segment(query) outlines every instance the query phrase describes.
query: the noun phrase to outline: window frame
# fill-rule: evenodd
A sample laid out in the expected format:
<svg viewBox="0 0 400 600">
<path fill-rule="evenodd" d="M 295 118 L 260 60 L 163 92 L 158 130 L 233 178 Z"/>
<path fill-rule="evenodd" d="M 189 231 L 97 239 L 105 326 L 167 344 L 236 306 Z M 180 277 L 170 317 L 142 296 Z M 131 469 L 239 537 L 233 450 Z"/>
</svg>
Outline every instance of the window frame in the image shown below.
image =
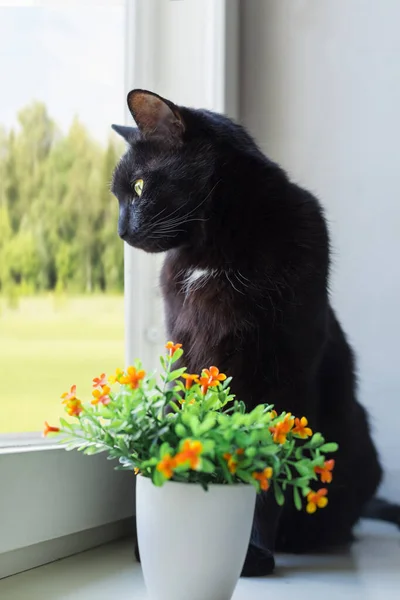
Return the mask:
<svg viewBox="0 0 400 600">
<path fill-rule="evenodd" d="M 111 540 L 133 530 L 132 525 L 134 513 L 134 487 L 132 474 L 112 470 L 113 465 L 102 455 L 87 457 L 76 452 L 67 453 L 52 439 L 43 440 L 38 432 L 0 435 L 0 578 L 29 569 Z M 159 295 L 156 284 L 161 260 L 141 253 L 125 245 L 125 357 L 128 364 L 139 355 L 146 365 L 154 365 L 163 343 L 163 321 Z M 205 100 L 207 107 L 236 117 L 238 36 L 238 0 L 190 0 L 193 6 L 207 12 L 207 26 L 204 33 L 205 66 L 210 75 Z M 125 0 L 125 87 L 127 91 L 135 87 L 157 88 L 156 62 L 157 28 L 153 25 L 161 19 L 156 0 Z M 81 499 L 78 519 L 70 509 L 77 498 Z M 126 108 L 125 121 L 129 125 L 133 121 Z M 50 493 L 58 490 L 59 485 L 65 494 Z M 171 2 L 175 9 L 184 2 Z M 140 320 L 135 317 L 139 314 L 143 316 Z"/>
</svg>

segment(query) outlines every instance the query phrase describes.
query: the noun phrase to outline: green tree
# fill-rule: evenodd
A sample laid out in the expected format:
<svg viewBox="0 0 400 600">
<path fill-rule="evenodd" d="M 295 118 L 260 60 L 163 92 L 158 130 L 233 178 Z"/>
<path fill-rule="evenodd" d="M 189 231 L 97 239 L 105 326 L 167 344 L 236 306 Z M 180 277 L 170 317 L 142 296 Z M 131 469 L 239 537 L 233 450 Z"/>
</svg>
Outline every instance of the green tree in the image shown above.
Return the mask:
<svg viewBox="0 0 400 600">
<path fill-rule="evenodd" d="M 93 140 L 83 124 L 75 117 L 67 135 L 63 136 L 49 115 L 45 106 L 36 102 L 19 112 L 17 129 L 7 132 L 0 127 L 0 291 L 7 285 L 14 285 L 20 290 L 66 290 L 91 292 L 95 290 L 112 291 L 123 289 L 123 245 L 116 232 L 118 213 L 117 203 L 110 193 L 109 186 L 113 170 L 121 150 L 110 138 L 105 148 Z"/>
</svg>

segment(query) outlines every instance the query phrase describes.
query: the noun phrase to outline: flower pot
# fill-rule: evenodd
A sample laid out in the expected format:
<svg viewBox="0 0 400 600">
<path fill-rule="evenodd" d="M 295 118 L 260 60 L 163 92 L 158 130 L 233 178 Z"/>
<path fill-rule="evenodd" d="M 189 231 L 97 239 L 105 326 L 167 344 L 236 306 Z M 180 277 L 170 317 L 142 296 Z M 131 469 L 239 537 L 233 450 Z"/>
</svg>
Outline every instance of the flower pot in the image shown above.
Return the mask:
<svg viewBox="0 0 400 600">
<path fill-rule="evenodd" d="M 256 490 L 251 485 L 211 485 L 206 493 L 200 485 L 168 482 L 161 488 L 154 486 L 150 479 L 138 476 L 136 494 L 138 542 L 144 578 L 149 598 L 153 600 L 230 600 L 241 572 L 250 538 L 256 497 Z"/>
</svg>

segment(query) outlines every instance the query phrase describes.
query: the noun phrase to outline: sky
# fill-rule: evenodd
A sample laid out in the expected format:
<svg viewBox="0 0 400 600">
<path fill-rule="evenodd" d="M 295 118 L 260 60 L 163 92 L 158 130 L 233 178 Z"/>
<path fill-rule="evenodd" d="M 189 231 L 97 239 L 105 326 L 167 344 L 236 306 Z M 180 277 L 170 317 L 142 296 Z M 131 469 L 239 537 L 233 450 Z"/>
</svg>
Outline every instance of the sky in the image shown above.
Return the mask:
<svg viewBox="0 0 400 600">
<path fill-rule="evenodd" d="M 111 123 L 122 123 L 125 102 L 124 89 L 124 9 L 121 0 L 100 0 L 97 6 L 89 6 L 83 1 L 81 5 L 33 6 L 5 7 L 0 4 L 0 124 L 8 129 L 15 124 L 18 111 L 36 99 L 45 102 L 52 117 L 65 133 L 76 114 L 99 141 L 105 141 L 109 135 Z"/>
</svg>

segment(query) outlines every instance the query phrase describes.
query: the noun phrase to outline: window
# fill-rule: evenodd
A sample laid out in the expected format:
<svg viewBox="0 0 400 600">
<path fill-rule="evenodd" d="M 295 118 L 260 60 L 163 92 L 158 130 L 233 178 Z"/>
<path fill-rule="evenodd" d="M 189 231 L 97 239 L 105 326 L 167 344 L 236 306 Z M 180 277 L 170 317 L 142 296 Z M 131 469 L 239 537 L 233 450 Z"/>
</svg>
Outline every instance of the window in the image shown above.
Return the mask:
<svg viewBox="0 0 400 600">
<path fill-rule="evenodd" d="M 105 270 L 104 246 L 89 243 L 91 233 L 101 234 L 112 224 L 111 254 L 106 265 L 119 265 L 116 229 L 117 207 L 99 181 L 110 178 L 109 166 L 122 149 L 116 138 L 108 145 L 110 122 L 133 123 L 125 105 L 126 92 L 136 86 L 153 90 L 180 103 L 235 113 L 235 63 L 237 55 L 237 0 L 125 0 L 73 0 L 67 3 L 35 2 L 35 7 L 15 9 L 0 7 L 0 70 L 7 82 L 0 99 L 0 205 L 3 209 L 0 227 L 8 230 L 8 240 L 18 234 L 20 222 L 31 222 L 23 216 L 11 226 L 3 175 L 11 128 L 17 128 L 16 114 L 19 107 L 32 106 L 33 99 L 45 100 L 47 113 L 39 103 L 34 106 L 54 141 L 55 125 L 48 125 L 52 118 L 58 126 L 56 142 L 65 145 L 72 127 L 77 159 L 72 170 L 63 171 L 69 153 L 52 155 L 53 145 L 38 146 L 56 162 L 45 180 L 51 195 L 31 193 L 28 214 L 37 198 L 48 198 L 50 206 L 67 229 L 56 267 L 48 270 L 47 288 L 43 289 L 42 269 L 38 269 L 32 248 L 37 241 L 37 230 L 22 240 L 29 251 L 21 253 L 23 259 L 12 276 L 13 291 L 7 294 L 1 282 L 0 345 L 0 377 L 5 384 L 0 404 L 0 578 L 111 539 L 129 530 L 134 504 L 131 474 L 114 470 L 102 454 L 90 458 L 75 452 L 68 453 L 51 443 L 43 446 L 39 433 L 25 440 L 21 431 L 41 428 L 43 420 L 57 417 L 59 393 L 82 376 L 82 393 L 103 364 L 105 370 L 140 356 L 148 369 L 154 365 L 164 343 L 163 314 L 157 283 L 160 257 L 147 256 L 128 247 L 124 247 L 124 299 L 121 293 L 121 272 Z M 104 197 L 108 220 L 91 220 L 99 198 L 87 193 L 86 185 L 72 190 L 67 203 L 64 193 L 85 164 L 85 184 Z M 0 279 L 3 283 L 5 264 L 9 286 L 9 265 L 4 259 L 4 234 L 0 234 Z M 34 214 L 39 231 L 47 223 L 46 206 L 39 204 Z M 79 214 L 63 223 L 64 209 L 88 210 L 79 230 Z M 41 184 L 43 173 L 35 159 L 28 166 L 24 182 L 31 181 L 33 169 Z M 78 255 L 84 264 L 75 265 L 76 252 L 67 244 L 70 239 L 87 243 Z M 52 235 L 44 257 L 54 263 L 56 254 Z M 89 159 L 94 146 L 102 159 L 100 170 Z M 58 365 L 56 370 L 45 368 L 39 352 Z M 42 389 L 35 400 L 32 394 L 33 380 Z M 77 198 L 88 200 L 88 206 L 78 206 Z M 19 311 L 26 311 L 25 323 L 19 319 Z M 69 320 L 59 315 L 69 310 Z M 11 401 L 13 393 L 23 400 Z M 105 281 L 105 271 L 113 283 Z M 59 182 L 60 170 L 65 174 Z"/>
<path fill-rule="evenodd" d="M 110 128 L 111 121 L 123 122 L 124 80 L 124 2 L 108 0 L 95 6 L 51 5 L 0 8 L 0 69 L 3 81 L 0 106 L 0 374 L 8 392 L 0 397 L 0 434 L 41 431 L 44 420 L 55 421 L 62 411 L 60 396 L 74 382 L 82 394 L 90 394 L 91 379 L 101 369 L 111 372 L 124 363 L 123 245 L 116 233 L 117 205 L 108 188 L 113 168 L 124 146 Z"/>
</svg>

